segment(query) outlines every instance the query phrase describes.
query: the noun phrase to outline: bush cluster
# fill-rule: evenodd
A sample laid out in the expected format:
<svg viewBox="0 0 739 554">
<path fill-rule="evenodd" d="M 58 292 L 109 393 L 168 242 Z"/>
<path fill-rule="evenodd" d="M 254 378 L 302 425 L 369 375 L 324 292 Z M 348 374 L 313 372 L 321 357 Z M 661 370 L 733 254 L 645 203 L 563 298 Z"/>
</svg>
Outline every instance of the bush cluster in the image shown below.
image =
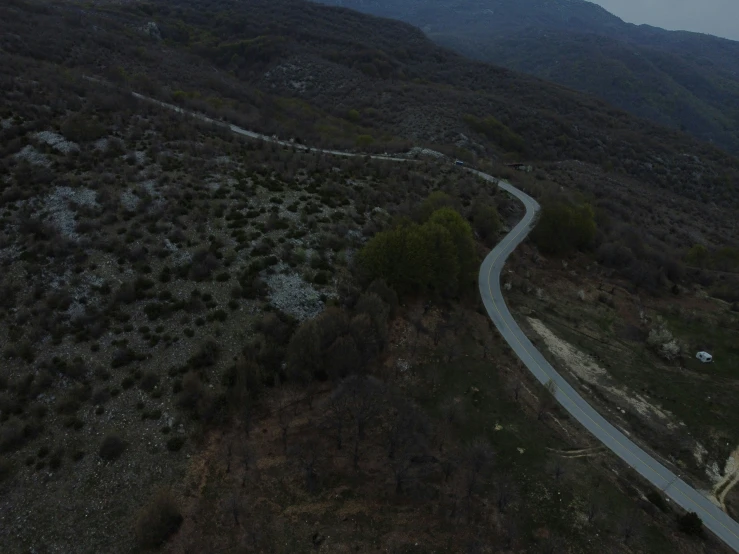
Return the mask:
<svg viewBox="0 0 739 554">
<path fill-rule="evenodd" d="M 478 262 L 472 230 L 468 222 L 453 208 L 442 208 L 432 213 L 428 220 L 421 224 L 411 223 L 402 224 L 390 230 L 379 233 L 372 238 L 359 253 L 359 264 L 371 277 L 384 280 L 401 295 L 418 292 L 433 296 L 454 296 L 470 290 L 473 284 Z"/>
<path fill-rule="evenodd" d="M 531 235 L 532 239 L 542 253 L 559 256 L 565 255 L 577 250 L 582 250 L 592 246 L 597 230 L 595 219 L 595 213 L 589 204 L 571 205 L 561 201 L 543 203 L 539 220 Z"/>
</svg>

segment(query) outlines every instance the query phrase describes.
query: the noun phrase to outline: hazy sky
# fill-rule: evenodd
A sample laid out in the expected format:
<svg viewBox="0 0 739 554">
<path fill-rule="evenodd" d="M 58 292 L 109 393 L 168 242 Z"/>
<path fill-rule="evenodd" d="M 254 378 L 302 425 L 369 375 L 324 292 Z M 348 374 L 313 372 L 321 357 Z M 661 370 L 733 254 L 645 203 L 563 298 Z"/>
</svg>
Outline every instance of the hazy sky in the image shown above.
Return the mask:
<svg viewBox="0 0 739 554">
<path fill-rule="evenodd" d="M 687 30 L 706 33 L 728 38 L 739 41 L 739 0 L 590 0 L 599 5 L 628 22 L 640 24 L 644 23 L 672 30 Z"/>
</svg>

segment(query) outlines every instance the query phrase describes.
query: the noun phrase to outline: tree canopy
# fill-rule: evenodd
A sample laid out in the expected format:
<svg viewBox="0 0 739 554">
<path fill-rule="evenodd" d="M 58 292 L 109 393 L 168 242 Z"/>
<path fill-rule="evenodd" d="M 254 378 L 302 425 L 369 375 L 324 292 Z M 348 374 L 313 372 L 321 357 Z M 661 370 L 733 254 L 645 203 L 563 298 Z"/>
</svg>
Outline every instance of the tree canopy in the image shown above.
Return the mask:
<svg viewBox="0 0 739 554">
<path fill-rule="evenodd" d="M 583 250 L 592 245 L 597 230 L 594 212 L 590 204 L 572 205 L 559 201 L 546 203 L 542 207 L 541 214 L 538 222 L 530 237 L 542 253 L 553 255 L 564 255 L 576 250 Z"/>
<path fill-rule="evenodd" d="M 487 204 L 479 204 L 474 207 L 472 215 L 472 219 L 475 230 L 485 243 L 489 243 L 495 238 L 501 227 L 501 222 L 497 210 L 494 206 Z"/>
<path fill-rule="evenodd" d="M 446 207 L 434 211 L 423 224 L 407 223 L 379 233 L 368 242 L 359 254 L 359 264 L 374 278 L 383 279 L 401 295 L 413 292 L 430 295 L 453 295 L 461 293 L 469 287 L 477 269 L 477 258 L 472 231 L 468 222 L 452 208 Z"/>
</svg>

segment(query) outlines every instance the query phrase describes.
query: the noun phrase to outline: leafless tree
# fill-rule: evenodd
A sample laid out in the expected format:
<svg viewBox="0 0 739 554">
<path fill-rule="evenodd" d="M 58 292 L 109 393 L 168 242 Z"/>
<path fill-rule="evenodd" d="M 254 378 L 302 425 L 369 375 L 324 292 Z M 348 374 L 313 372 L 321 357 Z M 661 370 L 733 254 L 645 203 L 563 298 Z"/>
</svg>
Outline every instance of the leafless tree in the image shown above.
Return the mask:
<svg viewBox="0 0 739 554">
<path fill-rule="evenodd" d="M 638 536 L 640 530 L 639 526 L 639 522 L 636 514 L 632 512 L 624 516 L 619 523 L 619 532 L 625 545 L 631 544 L 634 538 Z"/>
<path fill-rule="evenodd" d="M 243 511 L 243 502 L 238 494 L 234 494 L 228 498 L 228 509 L 230 513 L 234 520 L 234 525 L 239 526 L 240 524 L 240 517 Z"/>
<path fill-rule="evenodd" d="M 419 478 L 429 470 L 430 464 L 435 464 L 438 460 L 428 455 L 427 443 L 429 435 L 427 422 L 412 406 L 400 400 L 396 400 L 389 413 L 383 426 L 387 447 L 388 463 L 394 476 L 396 493 L 402 493 L 405 484 L 414 479 Z"/>
<path fill-rule="evenodd" d="M 422 321 L 425 310 L 423 313 L 419 312 L 415 312 L 410 315 L 410 322 L 415 332 L 415 341 L 413 341 L 413 346 L 411 354 L 412 358 L 415 356 L 421 333 L 425 333 L 427 330 Z"/>
<path fill-rule="evenodd" d="M 330 396 L 327 402 L 324 410 L 325 414 L 322 421 L 322 427 L 333 434 L 337 450 L 341 450 L 343 446 L 344 432 L 346 426 L 348 414 L 347 397 L 344 393 L 343 389 L 337 388 Z"/>
<path fill-rule="evenodd" d="M 505 514 L 511 502 L 513 501 L 515 492 L 513 483 L 505 477 L 499 481 L 496 491 L 496 500 L 499 512 Z"/>
<path fill-rule="evenodd" d="M 452 398 L 449 398 L 442 403 L 441 408 L 441 415 L 445 423 L 453 427 L 457 427 L 461 425 L 465 422 L 466 417 L 464 406 L 462 403 Z"/>
<path fill-rule="evenodd" d="M 354 428 L 354 442 L 352 458 L 355 469 L 358 467 L 360 454 L 360 444 L 364 440 L 367 427 L 377 416 L 381 408 L 382 392 L 383 386 L 376 378 L 353 375 L 346 379 L 341 386 L 340 393 L 346 397 L 346 410 Z"/>
<path fill-rule="evenodd" d="M 449 329 L 448 325 L 440 321 L 434 327 L 432 333 L 432 337 L 434 346 L 438 346 L 445 333 Z"/>
<path fill-rule="evenodd" d="M 241 488 L 245 487 L 249 472 L 249 471 L 255 462 L 255 455 L 252 449 L 245 443 L 237 446 L 237 454 L 242 470 L 242 477 Z"/>
<path fill-rule="evenodd" d="M 522 388 L 522 383 L 520 380 L 516 380 L 512 387 L 512 391 L 514 395 L 514 398 L 517 402 L 519 400 L 520 392 Z"/>
<path fill-rule="evenodd" d="M 460 357 L 462 351 L 462 347 L 457 337 L 456 336 L 452 336 L 443 343 L 441 347 L 444 359 L 446 363 L 456 360 Z"/>
<path fill-rule="evenodd" d="M 488 442 L 484 440 L 479 440 L 467 447 L 464 456 L 464 479 L 463 483 L 464 489 L 464 497 L 467 503 L 468 513 L 470 509 L 472 497 L 477 489 L 484 476 L 491 469 L 494 456 L 493 450 Z"/>
<path fill-rule="evenodd" d="M 596 496 L 592 496 L 588 502 L 586 509 L 586 515 L 588 523 L 593 523 L 599 517 L 602 512 L 602 506 L 600 502 Z"/>
<path fill-rule="evenodd" d="M 552 464 L 552 472 L 554 477 L 556 481 L 559 481 L 562 476 L 566 473 L 566 470 L 564 464 L 561 459 L 557 457 L 554 460 Z"/>
<path fill-rule="evenodd" d="M 242 422 L 244 433 L 247 439 L 249 438 L 251 431 L 253 412 L 252 401 L 250 396 L 247 394 L 242 396 L 240 403 L 239 415 Z"/>
<path fill-rule="evenodd" d="M 319 441 L 314 439 L 307 439 L 295 445 L 292 449 L 291 456 L 302 472 L 304 477 L 305 488 L 309 492 L 314 492 L 318 485 L 318 466 L 323 458 L 323 448 Z"/>
<path fill-rule="evenodd" d="M 506 517 L 503 523 L 502 528 L 502 546 L 507 550 L 512 550 L 518 534 L 518 530 L 515 523 L 514 519 L 510 517 Z"/>
<path fill-rule="evenodd" d="M 565 543 L 557 536 L 552 536 L 542 545 L 542 554 L 556 554 L 559 552 L 565 552 Z"/>
<path fill-rule="evenodd" d="M 289 428 L 292 422 L 293 416 L 291 412 L 289 402 L 287 402 L 286 397 L 283 397 L 280 402 L 277 415 L 278 424 L 281 431 L 281 439 L 284 454 L 287 454 Z"/>
<path fill-rule="evenodd" d="M 397 451 L 404 448 L 406 445 L 417 441 L 419 436 L 427 437 L 428 424 L 415 408 L 403 400 L 399 399 L 395 399 L 392 403 L 389 412 L 383 422 L 383 433 L 387 448 L 387 454 L 389 459 L 393 459 Z"/>
<path fill-rule="evenodd" d="M 448 482 L 457 469 L 459 464 L 458 458 L 454 455 L 450 454 L 444 459 L 440 462 L 440 466 L 444 477 L 444 482 Z"/>
<path fill-rule="evenodd" d="M 544 419 L 546 415 L 552 411 L 556 403 L 554 393 L 556 390 L 556 384 L 551 380 L 546 383 L 546 390 L 540 393 L 537 414 L 537 419 L 540 421 Z"/>
</svg>

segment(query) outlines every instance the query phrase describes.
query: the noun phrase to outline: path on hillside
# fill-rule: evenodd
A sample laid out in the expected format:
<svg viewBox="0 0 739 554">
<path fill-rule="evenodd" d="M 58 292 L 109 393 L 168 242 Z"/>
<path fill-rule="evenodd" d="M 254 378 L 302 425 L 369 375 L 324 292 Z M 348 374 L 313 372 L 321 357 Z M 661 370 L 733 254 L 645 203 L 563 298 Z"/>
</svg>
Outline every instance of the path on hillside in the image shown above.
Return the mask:
<svg viewBox="0 0 739 554">
<path fill-rule="evenodd" d="M 533 198 L 508 183 L 476 170 L 468 170 L 514 196 L 524 204 L 526 212 L 523 218 L 486 257 L 481 266 L 479 276 L 479 289 L 487 312 L 501 334 L 525 365 L 541 383 L 546 384 L 552 381 L 555 385 L 555 395 L 560 404 L 578 421 L 607 447 L 677 504 L 686 510 L 695 512 L 701 517 L 705 526 L 735 551 L 739 553 L 739 524 L 700 493 L 686 483 L 603 418 L 545 359 L 529 340 L 520 328 L 505 304 L 500 285 L 501 273 L 507 258 L 520 243 L 525 240 L 532 228 L 539 206 Z M 246 130 L 136 93 L 131 93 L 137 98 L 215 125 L 227 128 L 240 135 L 302 150 L 346 157 L 365 157 L 365 154 L 319 149 L 280 140 L 276 138 Z M 401 162 L 408 162 L 412 159 L 374 155 L 370 158 Z"/>
</svg>

